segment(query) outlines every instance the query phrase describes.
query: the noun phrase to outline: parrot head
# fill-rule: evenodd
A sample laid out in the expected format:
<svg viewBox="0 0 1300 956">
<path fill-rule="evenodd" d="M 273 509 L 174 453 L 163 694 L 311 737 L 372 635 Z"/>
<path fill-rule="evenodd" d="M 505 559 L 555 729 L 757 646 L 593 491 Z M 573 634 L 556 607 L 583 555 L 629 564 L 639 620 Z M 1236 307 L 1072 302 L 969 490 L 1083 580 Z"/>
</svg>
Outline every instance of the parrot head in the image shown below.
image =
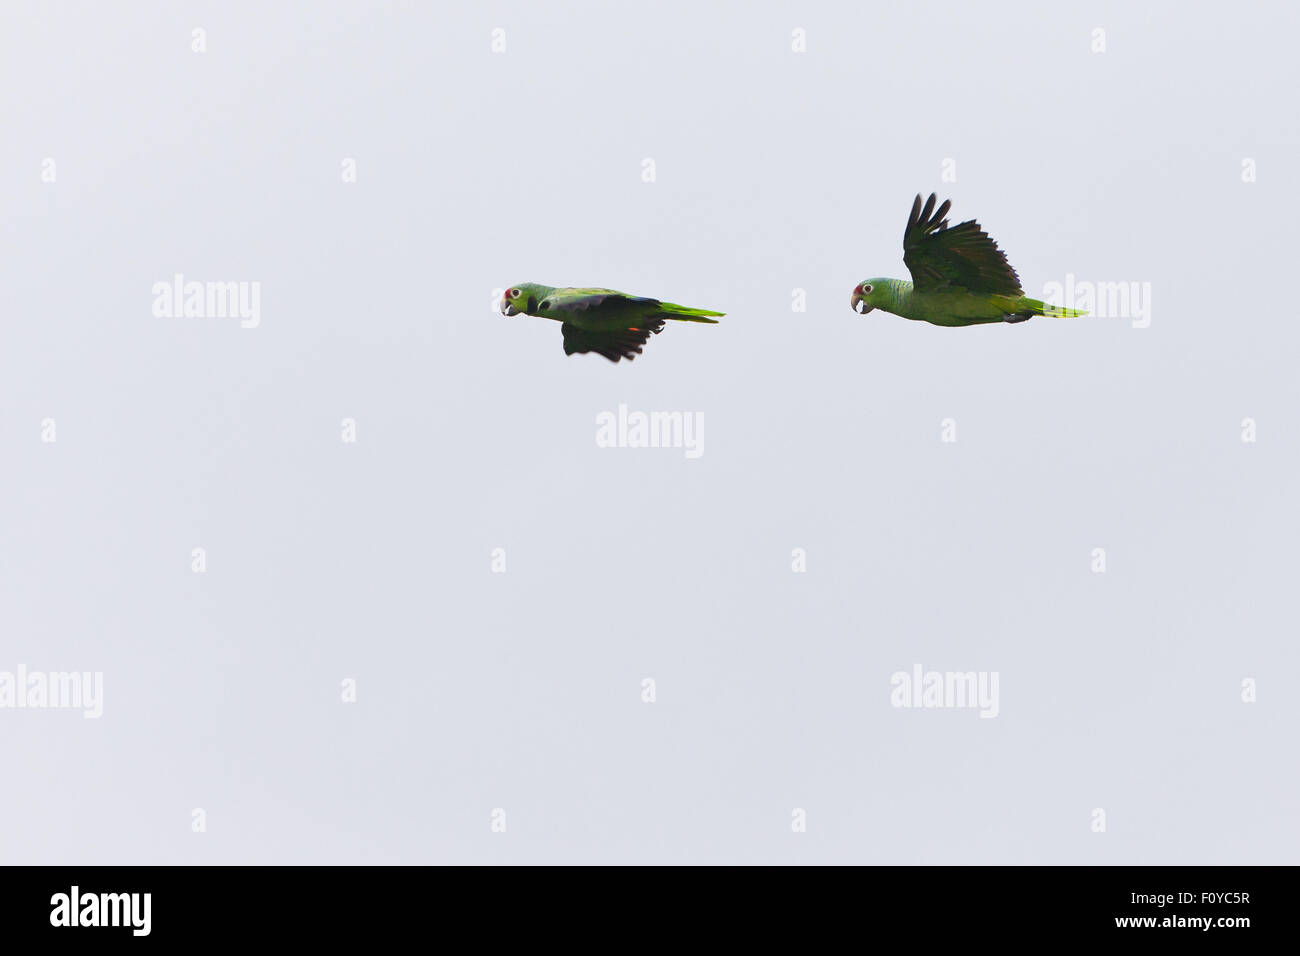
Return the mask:
<svg viewBox="0 0 1300 956">
<path fill-rule="evenodd" d="M 501 311 L 504 315 L 509 316 L 528 312 L 534 304 L 534 283 L 525 283 L 511 286 L 504 290 L 501 303 Z"/>
<path fill-rule="evenodd" d="M 867 279 L 855 286 L 851 300 L 851 307 L 857 312 L 864 315 L 873 310 L 876 306 L 877 287 L 884 281 L 880 279 Z"/>
</svg>

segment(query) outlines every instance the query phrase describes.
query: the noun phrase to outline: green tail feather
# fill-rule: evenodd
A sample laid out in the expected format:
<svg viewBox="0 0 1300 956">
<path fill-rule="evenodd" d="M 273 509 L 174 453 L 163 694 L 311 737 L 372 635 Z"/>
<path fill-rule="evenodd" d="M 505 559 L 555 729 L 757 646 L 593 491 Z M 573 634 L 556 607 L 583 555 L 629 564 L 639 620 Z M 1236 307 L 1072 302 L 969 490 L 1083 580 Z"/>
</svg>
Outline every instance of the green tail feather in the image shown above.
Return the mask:
<svg viewBox="0 0 1300 956">
<path fill-rule="evenodd" d="M 668 302 L 660 302 L 658 308 L 658 314 L 668 318 L 684 321 L 690 321 L 717 324 L 715 317 L 723 317 L 725 313 L 703 309 L 691 308 Z"/>
<path fill-rule="evenodd" d="M 1043 301 L 1022 297 L 1014 305 L 1010 311 L 1016 313 L 1029 313 L 1033 315 L 1056 317 L 1077 317 L 1087 315 L 1086 311 L 1061 307 L 1045 303 Z"/>
</svg>

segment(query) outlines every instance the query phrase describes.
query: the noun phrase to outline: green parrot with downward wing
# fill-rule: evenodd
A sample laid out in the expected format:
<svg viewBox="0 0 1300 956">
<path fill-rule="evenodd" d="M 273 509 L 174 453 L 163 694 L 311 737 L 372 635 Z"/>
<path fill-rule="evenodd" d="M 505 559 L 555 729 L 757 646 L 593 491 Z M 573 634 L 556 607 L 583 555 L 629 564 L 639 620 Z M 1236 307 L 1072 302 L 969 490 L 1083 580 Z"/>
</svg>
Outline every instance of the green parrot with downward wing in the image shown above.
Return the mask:
<svg viewBox="0 0 1300 956">
<path fill-rule="evenodd" d="M 508 288 L 503 292 L 501 312 L 506 315 L 526 314 L 560 321 L 565 355 L 595 352 L 616 363 L 623 358 L 631 360 L 641 352 L 650 335 L 660 333 L 668 319 L 715 324 L 724 313 L 688 307 L 602 288 L 551 287 L 534 283 L 523 283 Z"/>
<path fill-rule="evenodd" d="M 947 327 L 960 327 L 997 322 L 1018 323 L 1036 316 L 1074 317 L 1088 314 L 1083 311 L 1058 307 L 1024 296 L 1018 276 L 992 238 L 972 219 L 949 229 L 946 217 L 952 202 L 945 200 L 936 211 L 936 195 L 932 193 L 923 207 L 920 194 L 916 196 L 904 235 L 904 262 L 912 276 L 913 282 L 890 278 L 870 278 L 858 284 L 852 293 L 851 306 L 863 315 L 876 308 L 907 318 Z"/>
</svg>

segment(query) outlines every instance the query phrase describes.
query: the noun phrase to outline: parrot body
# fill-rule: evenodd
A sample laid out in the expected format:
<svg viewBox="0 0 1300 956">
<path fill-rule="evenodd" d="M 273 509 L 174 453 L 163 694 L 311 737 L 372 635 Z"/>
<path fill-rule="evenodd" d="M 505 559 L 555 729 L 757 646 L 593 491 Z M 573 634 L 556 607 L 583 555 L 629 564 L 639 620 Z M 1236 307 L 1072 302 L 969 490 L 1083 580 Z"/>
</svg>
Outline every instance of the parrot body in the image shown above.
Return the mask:
<svg viewBox="0 0 1300 956">
<path fill-rule="evenodd" d="M 904 261 L 913 277 L 913 281 L 885 278 L 866 279 L 855 288 L 850 305 L 863 315 L 877 308 L 903 317 L 945 327 L 960 327 L 998 322 L 1019 323 L 1035 316 L 1075 317 L 1087 313 L 1058 307 L 1024 296 L 1018 276 L 996 244 L 973 219 L 950 228 L 945 217 L 952 203 L 946 201 L 935 211 L 936 197 L 933 193 L 923 207 L 920 195 L 916 197 L 904 236 Z"/>
<path fill-rule="evenodd" d="M 641 352 L 650 335 L 660 332 L 668 319 L 713 324 L 725 313 L 688 307 L 651 298 L 631 295 L 604 288 L 551 287 L 535 283 L 524 283 L 505 289 L 502 300 L 502 312 L 506 315 L 525 314 L 561 321 L 565 354 L 596 352 L 614 362 L 624 358 L 631 360 Z"/>
</svg>

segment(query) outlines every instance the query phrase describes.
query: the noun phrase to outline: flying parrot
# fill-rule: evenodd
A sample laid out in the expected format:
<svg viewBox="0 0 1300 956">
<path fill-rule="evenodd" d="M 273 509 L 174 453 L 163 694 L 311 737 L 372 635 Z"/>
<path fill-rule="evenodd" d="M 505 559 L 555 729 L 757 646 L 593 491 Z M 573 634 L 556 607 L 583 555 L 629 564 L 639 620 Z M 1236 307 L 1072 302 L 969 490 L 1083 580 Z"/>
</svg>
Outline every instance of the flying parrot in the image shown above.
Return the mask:
<svg viewBox="0 0 1300 956">
<path fill-rule="evenodd" d="M 621 358 L 632 359 L 641 352 L 650 335 L 660 333 L 667 319 L 714 324 L 725 313 L 687 307 L 651 298 L 630 295 L 603 288 L 560 288 L 531 283 L 524 283 L 507 288 L 503 294 L 501 311 L 508 316 L 522 313 L 560 321 L 565 354 L 597 352 L 616 364 Z"/>
<path fill-rule="evenodd" d="M 996 322 L 1019 323 L 1035 316 L 1077 317 L 1087 312 L 1058 307 L 1024 296 L 1018 276 L 992 238 L 972 219 L 949 229 L 946 217 L 952 203 L 946 200 L 935 211 L 936 195 L 932 193 L 922 209 L 922 197 L 917 194 L 904 235 L 904 261 L 914 281 L 886 278 L 867 278 L 852 290 L 851 306 L 863 315 L 877 308 L 909 319 L 925 321 L 938 326 L 959 327 Z"/>
</svg>

